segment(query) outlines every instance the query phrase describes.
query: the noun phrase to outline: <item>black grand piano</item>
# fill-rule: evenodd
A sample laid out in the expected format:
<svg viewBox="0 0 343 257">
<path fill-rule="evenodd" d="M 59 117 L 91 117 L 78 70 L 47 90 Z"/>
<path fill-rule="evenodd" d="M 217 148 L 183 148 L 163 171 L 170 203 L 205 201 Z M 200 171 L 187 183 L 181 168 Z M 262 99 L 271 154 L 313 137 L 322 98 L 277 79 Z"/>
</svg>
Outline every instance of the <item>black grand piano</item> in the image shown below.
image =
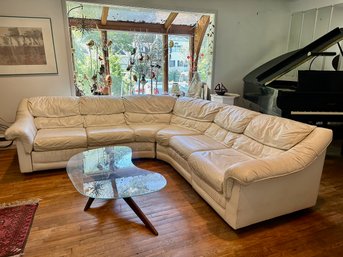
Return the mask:
<svg viewBox="0 0 343 257">
<path fill-rule="evenodd" d="M 332 70 L 328 71 L 308 70 L 298 71 L 298 81 L 293 81 L 277 80 L 278 78 L 312 58 L 316 58 L 321 55 L 325 56 L 335 54 L 331 52 L 325 52 L 325 50 L 337 43 L 338 51 L 339 54 L 334 58 L 336 66 L 338 58 L 342 57 L 343 53 L 339 43 L 343 38 L 343 28 L 336 28 L 303 48 L 282 55 L 264 64 L 251 72 L 244 77 L 244 98 L 254 104 L 260 112 L 276 115 L 314 124 L 326 126 L 330 122 L 343 122 L 343 71 Z"/>
</svg>

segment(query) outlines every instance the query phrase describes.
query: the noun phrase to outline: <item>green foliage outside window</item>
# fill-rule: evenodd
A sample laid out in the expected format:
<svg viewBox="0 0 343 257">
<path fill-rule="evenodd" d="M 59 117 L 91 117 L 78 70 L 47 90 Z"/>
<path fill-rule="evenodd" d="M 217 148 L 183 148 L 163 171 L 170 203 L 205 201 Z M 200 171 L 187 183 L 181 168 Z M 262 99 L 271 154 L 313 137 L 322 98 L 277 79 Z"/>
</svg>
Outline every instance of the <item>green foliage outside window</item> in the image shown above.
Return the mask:
<svg viewBox="0 0 343 257">
<path fill-rule="evenodd" d="M 163 60 L 162 36 L 157 34 L 137 33 L 117 31 L 107 31 L 107 37 L 111 44 L 108 48 L 109 57 L 110 73 L 112 80 L 112 94 L 117 96 L 137 93 L 138 84 L 140 84 L 140 88 L 144 87 L 141 83 L 142 79 L 147 81 L 145 93 L 150 93 L 151 78 L 153 78 L 153 89 L 158 85 L 159 93 L 162 93 L 163 69 Z M 78 88 L 86 95 L 92 95 L 91 89 L 94 83 L 100 84 L 104 82 L 104 78 L 99 73 L 101 64 L 103 63 L 103 48 L 101 40 L 101 33 L 97 30 L 90 30 L 82 33 L 81 31 L 73 29 L 72 32 L 74 63 L 75 82 Z M 176 53 L 179 59 L 178 63 L 186 63 L 182 67 L 179 65 L 169 69 L 168 78 L 169 82 L 182 82 L 181 84 L 187 86 L 189 80 L 188 75 L 189 57 L 188 38 L 184 36 L 170 36 L 171 40 L 180 41 L 184 42 L 182 47 Z M 211 50 L 208 46 L 208 39 L 205 37 L 198 65 L 198 71 L 202 80 L 207 81 L 208 77 L 211 77 Z M 134 66 L 129 70 L 130 58 L 134 58 Z M 160 69 L 150 69 L 156 64 L 160 65 Z M 136 49 L 136 54 L 132 55 L 133 49 Z M 169 48 L 168 55 L 174 50 Z M 140 61 L 141 55 L 142 55 L 144 60 Z M 187 87 L 182 90 L 187 92 Z M 92 46 L 89 45 L 93 41 Z"/>
</svg>

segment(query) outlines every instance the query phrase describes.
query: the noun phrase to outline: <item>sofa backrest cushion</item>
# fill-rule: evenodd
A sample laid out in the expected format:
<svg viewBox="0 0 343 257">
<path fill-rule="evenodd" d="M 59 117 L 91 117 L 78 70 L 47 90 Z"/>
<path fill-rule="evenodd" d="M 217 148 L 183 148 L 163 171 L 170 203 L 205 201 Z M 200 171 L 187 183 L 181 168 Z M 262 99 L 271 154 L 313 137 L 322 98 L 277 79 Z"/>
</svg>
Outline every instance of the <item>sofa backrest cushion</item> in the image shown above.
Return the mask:
<svg viewBox="0 0 343 257">
<path fill-rule="evenodd" d="M 252 119 L 261 114 L 250 110 L 235 106 L 230 105 L 222 108 L 217 114 L 214 119 L 214 121 L 209 128 L 205 131 L 205 135 L 209 136 L 215 140 L 225 144 L 230 148 L 233 144 L 235 139 L 241 134 L 242 134 L 245 129 L 249 123 Z"/>
<path fill-rule="evenodd" d="M 264 158 L 269 157 L 274 155 L 278 155 L 284 152 L 285 151 L 274 147 L 273 147 L 266 145 L 255 140 L 242 134 L 238 134 L 240 135 L 235 139 L 233 143 L 232 148 L 248 155 L 251 157 L 256 158 Z"/>
<path fill-rule="evenodd" d="M 34 122 L 37 129 L 43 129 L 64 128 L 74 128 L 78 127 L 79 128 L 83 127 L 83 119 L 81 115 L 73 115 L 75 116 L 62 117 L 50 118 L 42 117 L 38 117 L 34 118 Z"/>
<path fill-rule="evenodd" d="M 145 113 L 147 114 L 141 113 L 134 113 L 126 112 L 125 115 L 125 119 L 128 125 L 129 124 L 147 124 L 164 123 L 169 124 L 171 119 L 171 114 L 153 114 Z"/>
<path fill-rule="evenodd" d="M 79 104 L 79 98 L 71 96 L 45 96 L 41 97 L 33 97 L 28 99 L 28 108 L 31 114 L 35 117 L 44 117 L 48 118 L 65 117 L 71 116 L 80 115 Z"/>
<path fill-rule="evenodd" d="M 251 120 L 243 134 L 257 141 L 258 142 L 268 146 L 284 150 L 288 150 L 297 144 L 301 141 L 313 131 L 315 127 L 310 125 L 283 118 L 264 114 L 262 114 L 257 116 Z"/>
<path fill-rule="evenodd" d="M 198 131 L 202 133 L 203 133 L 208 129 L 211 124 L 211 122 L 203 122 L 195 120 L 177 116 L 176 115 L 172 115 L 171 119 L 170 124 L 175 125 L 189 129 Z"/>
<path fill-rule="evenodd" d="M 28 108 L 30 112 L 34 118 L 34 122 L 37 129 L 43 129 L 64 128 L 83 127 L 83 120 L 80 114 L 79 107 L 79 98 L 70 96 L 44 96 L 42 97 L 35 97 L 29 98 L 27 102 Z"/>
<path fill-rule="evenodd" d="M 138 113 L 148 113 L 152 114 L 171 113 L 173 109 L 175 102 L 176 99 L 174 97 L 166 95 L 135 95 L 133 96 L 127 96 L 123 97 L 123 101 L 125 109 L 125 112 Z"/>
<path fill-rule="evenodd" d="M 173 112 L 174 115 L 185 118 L 199 121 L 204 122 L 212 122 L 214 119 L 216 115 L 223 106 L 223 105 L 209 101 L 200 99 L 197 99 L 185 97 L 181 97 L 177 99 L 177 100 L 174 107 Z"/>
<path fill-rule="evenodd" d="M 128 124 L 135 124 L 139 123 L 143 124 L 162 123 L 170 123 L 171 115 L 176 99 L 174 97 L 165 95 L 138 95 L 134 96 L 127 96 L 123 97 L 123 101 L 125 109 L 125 119 Z"/>
<path fill-rule="evenodd" d="M 203 133 L 209 128 L 213 121 L 216 115 L 223 105 L 205 100 L 186 97 L 182 97 L 177 99 L 173 111 L 173 115 L 171 120 L 171 124 L 180 126 L 192 129 L 194 129 Z"/>
<path fill-rule="evenodd" d="M 124 116 L 124 112 L 125 110 L 122 98 L 118 97 L 108 96 L 82 96 L 80 99 L 80 111 L 84 118 L 84 127 L 94 127 L 115 126 L 122 125 L 126 124 Z"/>
<path fill-rule="evenodd" d="M 215 123 L 221 127 L 229 131 L 236 133 L 243 133 L 243 132 L 246 128 L 251 120 L 255 117 L 261 114 L 257 112 L 256 112 L 236 106 L 230 105 L 221 109 L 215 117 L 214 122 Z"/>
<path fill-rule="evenodd" d="M 83 115 L 106 115 L 113 114 L 124 113 L 125 110 L 122 98 L 118 97 L 106 96 L 82 96 L 80 99 L 80 113 Z"/>
<path fill-rule="evenodd" d="M 206 130 L 204 134 L 219 142 L 224 143 L 224 139 L 225 139 L 228 132 L 227 130 L 226 130 L 214 123 L 211 123 L 211 124 Z"/>
<path fill-rule="evenodd" d="M 126 125 L 125 119 L 123 113 L 119 113 L 117 114 L 113 114 L 93 115 L 84 115 L 84 127 L 102 127 L 113 126 Z"/>
</svg>

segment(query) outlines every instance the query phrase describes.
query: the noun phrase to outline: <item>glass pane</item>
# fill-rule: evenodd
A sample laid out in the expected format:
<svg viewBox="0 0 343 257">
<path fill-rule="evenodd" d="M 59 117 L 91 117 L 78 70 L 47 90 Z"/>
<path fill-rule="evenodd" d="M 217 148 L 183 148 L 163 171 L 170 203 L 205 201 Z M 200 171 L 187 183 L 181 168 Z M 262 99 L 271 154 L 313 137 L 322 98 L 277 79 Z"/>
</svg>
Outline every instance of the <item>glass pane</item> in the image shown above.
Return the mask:
<svg viewBox="0 0 343 257">
<path fill-rule="evenodd" d="M 182 95 L 186 94 L 188 90 L 189 78 L 189 41 L 190 37 L 186 36 L 170 35 L 169 38 L 169 72 L 168 76 L 169 92 L 176 95 L 182 94 Z"/>
<path fill-rule="evenodd" d="M 131 8 L 119 6 L 111 6 L 109 10 L 108 20 L 119 21 L 143 22 L 148 23 L 164 23 L 166 19 L 167 19 L 170 12 L 168 11 L 150 9 L 140 8 Z"/>
<path fill-rule="evenodd" d="M 157 94 L 162 93 L 162 36 L 156 34 L 138 33 L 118 31 L 108 31 L 107 34 L 108 41 L 112 43 L 106 47 L 108 48 L 110 75 L 112 80 L 111 95 L 118 96 L 136 94 Z M 101 94 L 106 82 L 104 74 L 101 74 L 101 68 L 104 63 L 103 58 L 103 46 L 101 40 L 99 31 L 93 30 L 83 35 L 80 31 L 72 30 L 74 50 L 75 78 L 78 88 L 86 95 L 97 94 Z M 92 41 L 92 46 L 89 45 Z"/>
<path fill-rule="evenodd" d="M 86 32 L 82 36 L 82 32 L 75 29 L 72 30 L 73 49 L 74 63 L 75 68 L 74 75 L 77 87 L 86 95 L 91 95 L 95 89 L 94 85 L 101 83 L 101 79 L 98 73 L 101 64 L 99 60 L 100 52 L 99 48 L 101 44 L 101 41 L 99 32 L 94 30 Z"/>
<path fill-rule="evenodd" d="M 211 82 L 212 76 L 213 52 L 214 44 L 215 26 L 213 17 L 211 15 L 211 19 L 208 27 L 204 37 L 200 52 L 199 60 L 198 65 L 198 71 L 200 75 L 201 80 L 207 84 L 207 85 L 211 85 L 212 81 Z"/>
<path fill-rule="evenodd" d="M 98 5 L 92 5 L 75 2 L 67 2 L 66 4 L 68 12 L 68 17 L 77 18 L 82 18 L 84 17 L 90 19 L 101 19 L 102 10 L 102 6 Z M 71 9 L 74 8 L 73 10 Z M 82 8 L 81 6 L 82 4 Z"/>
<path fill-rule="evenodd" d="M 119 31 L 107 31 L 108 40 L 112 42 L 111 46 L 109 48 L 109 55 L 110 73 L 112 77 L 113 82 L 112 87 L 112 95 L 117 96 L 130 95 L 133 89 L 133 83 L 134 82 L 130 83 L 130 73 L 125 69 L 127 69 L 130 57 L 130 54 L 133 48 L 133 44 L 134 34 L 129 32 Z"/>
<path fill-rule="evenodd" d="M 175 19 L 173 23 L 173 24 L 186 25 L 195 25 L 199 19 L 200 19 L 203 14 L 197 13 L 193 13 L 189 12 L 185 13 L 184 12 L 180 12 Z"/>
<path fill-rule="evenodd" d="M 130 63 L 132 67 L 129 71 L 130 74 L 129 79 L 130 83 L 134 85 L 133 94 L 158 94 L 162 93 L 162 52 L 163 54 L 162 45 L 162 35 L 157 34 L 145 33 L 132 33 L 134 34 L 132 45 L 135 50 L 135 54 L 130 54 Z"/>
</svg>

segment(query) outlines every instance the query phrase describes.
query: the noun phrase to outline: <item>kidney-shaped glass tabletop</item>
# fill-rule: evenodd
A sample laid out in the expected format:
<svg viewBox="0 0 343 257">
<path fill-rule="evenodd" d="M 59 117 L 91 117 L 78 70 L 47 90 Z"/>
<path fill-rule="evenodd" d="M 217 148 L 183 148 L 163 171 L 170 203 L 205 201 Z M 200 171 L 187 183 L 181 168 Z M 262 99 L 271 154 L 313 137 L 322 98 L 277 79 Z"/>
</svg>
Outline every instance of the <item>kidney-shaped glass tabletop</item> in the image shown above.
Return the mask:
<svg viewBox="0 0 343 257">
<path fill-rule="evenodd" d="M 157 231 L 151 223 L 131 197 L 142 195 L 158 191 L 166 186 L 166 180 L 161 174 L 142 169 L 135 166 L 132 162 L 132 152 L 131 148 L 124 146 L 110 146 L 101 148 L 85 151 L 75 155 L 68 161 L 66 169 L 69 177 L 77 191 L 89 198 L 84 209 L 85 211 L 89 209 L 94 199 L 112 199 L 123 198 L 126 202 L 147 227 L 150 230 L 156 235 L 158 235 Z"/>
<path fill-rule="evenodd" d="M 158 191 L 166 186 L 166 180 L 161 174 L 138 168 L 132 162 L 132 152 L 131 148 L 124 146 L 110 146 L 101 148 L 90 150 L 74 155 L 69 161 L 67 165 L 67 173 L 75 188 L 82 194 L 88 197 L 99 199 L 112 199 L 132 197 L 146 194 Z"/>
</svg>

